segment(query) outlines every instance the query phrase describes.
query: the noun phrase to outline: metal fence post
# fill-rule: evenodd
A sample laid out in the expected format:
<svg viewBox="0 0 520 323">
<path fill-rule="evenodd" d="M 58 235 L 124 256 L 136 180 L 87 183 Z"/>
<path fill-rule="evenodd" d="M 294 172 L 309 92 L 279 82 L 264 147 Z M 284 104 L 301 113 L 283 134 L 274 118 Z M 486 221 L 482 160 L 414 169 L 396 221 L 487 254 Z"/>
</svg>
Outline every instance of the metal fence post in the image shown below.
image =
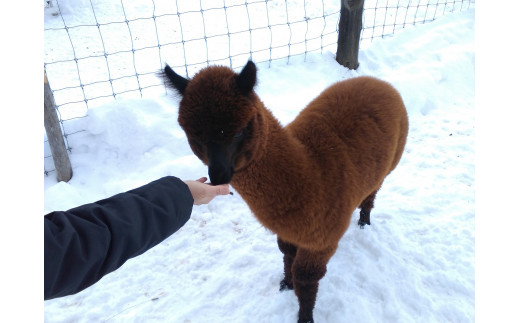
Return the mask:
<svg viewBox="0 0 520 323">
<path fill-rule="evenodd" d="M 57 173 L 57 180 L 68 182 L 72 176 L 72 170 L 70 160 L 65 145 L 55 105 L 55 101 L 45 73 L 44 71 L 44 124 L 52 155 Z"/>
<path fill-rule="evenodd" d="M 359 45 L 362 26 L 362 20 L 364 0 L 341 0 L 341 8 L 339 25 L 338 44 L 337 48 L 336 61 L 342 65 L 350 69 L 357 69 L 359 65 L 358 59 Z"/>
</svg>

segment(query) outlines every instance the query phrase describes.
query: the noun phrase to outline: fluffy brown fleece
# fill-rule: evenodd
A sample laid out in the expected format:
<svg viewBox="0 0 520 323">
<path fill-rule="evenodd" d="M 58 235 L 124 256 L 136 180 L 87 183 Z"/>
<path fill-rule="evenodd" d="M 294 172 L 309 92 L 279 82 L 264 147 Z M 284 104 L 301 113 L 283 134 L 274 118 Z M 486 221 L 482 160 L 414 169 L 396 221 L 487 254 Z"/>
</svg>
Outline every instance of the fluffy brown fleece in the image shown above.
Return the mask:
<svg viewBox="0 0 520 323">
<path fill-rule="evenodd" d="M 303 110 L 293 122 L 283 128 L 252 89 L 256 83 L 256 66 L 249 62 L 239 74 L 228 68 L 214 66 L 203 69 L 190 80 L 182 78 L 166 65 L 165 74 L 170 85 L 182 95 L 178 119 L 194 152 L 209 168 L 210 179 L 215 184 L 229 182 L 241 195 L 259 221 L 278 236 L 278 245 L 284 256 L 284 278 L 281 282 L 281 290 L 294 288 L 299 301 L 299 322 L 313 322 L 313 313 L 319 281 L 325 274 L 328 261 L 337 249 L 338 242 L 349 226 L 351 217 L 357 207 L 361 207 L 360 225 L 370 224 L 370 214 L 376 194 L 386 177 L 397 165 L 403 152 L 408 131 L 408 120 L 406 110 L 400 95 L 390 84 L 372 77 L 359 77 L 339 82 L 326 89 Z"/>
</svg>

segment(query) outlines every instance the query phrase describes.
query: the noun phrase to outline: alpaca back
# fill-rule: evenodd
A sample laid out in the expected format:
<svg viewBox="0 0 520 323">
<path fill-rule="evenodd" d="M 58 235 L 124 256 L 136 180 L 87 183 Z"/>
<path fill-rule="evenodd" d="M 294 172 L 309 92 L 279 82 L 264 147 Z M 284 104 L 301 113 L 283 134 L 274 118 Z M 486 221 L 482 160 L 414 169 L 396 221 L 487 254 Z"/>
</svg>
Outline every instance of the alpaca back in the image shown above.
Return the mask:
<svg viewBox="0 0 520 323">
<path fill-rule="evenodd" d="M 329 87 L 310 103 L 286 129 L 306 147 L 315 170 L 320 176 L 321 182 L 328 183 L 322 189 L 333 195 L 340 191 L 343 196 L 359 204 L 366 196 L 379 188 L 385 178 L 397 165 L 403 152 L 408 131 L 408 120 L 405 106 L 399 93 L 388 83 L 371 77 L 359 77 L 336 83 Z"/>
</svg>

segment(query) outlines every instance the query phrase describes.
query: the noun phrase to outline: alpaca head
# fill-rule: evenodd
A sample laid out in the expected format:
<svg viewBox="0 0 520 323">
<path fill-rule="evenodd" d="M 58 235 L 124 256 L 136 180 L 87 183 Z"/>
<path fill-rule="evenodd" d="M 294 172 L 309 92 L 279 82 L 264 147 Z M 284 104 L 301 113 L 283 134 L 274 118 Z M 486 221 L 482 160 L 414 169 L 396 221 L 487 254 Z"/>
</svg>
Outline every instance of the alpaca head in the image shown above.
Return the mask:
<svg viewBox="0 0 520 323">
<path fill-rule="evenodd" d="M 164 75 L 168 86 L 175 89 L 182 97 L 179 107 L 178 122 L 185 132 L 192 150 L 209 168 L 208 172 L 212 184 L 216 185 L 230 182 L 234 173 L 247 166 L 258 146 L 255 138 L 261 127 L 261 118 L 257 115 L 258 98 L 253 90 L 256 82 L 256 67 L 254 63 L 249 61 L 239 74 L 226 67 L 212 66 L 202 69 L 191 79 L 186 79 L 178 75 L 167 65 L 164 70 Z"/>
</svg>

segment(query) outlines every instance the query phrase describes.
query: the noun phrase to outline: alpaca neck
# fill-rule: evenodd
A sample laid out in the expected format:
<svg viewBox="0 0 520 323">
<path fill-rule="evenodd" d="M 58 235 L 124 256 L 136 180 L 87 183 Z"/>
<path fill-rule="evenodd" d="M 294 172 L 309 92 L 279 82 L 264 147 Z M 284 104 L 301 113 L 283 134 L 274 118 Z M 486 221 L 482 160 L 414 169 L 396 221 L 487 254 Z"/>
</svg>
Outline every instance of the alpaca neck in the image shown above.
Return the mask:
<svg viewBox="0 0 520 323">
<path fill-rule="evenodd" d="M 307 158 L 303 151 L 301 143 L 291 136 L 272 114 L 269 110 L 262 108 L 262 119 L 265 124 L 262 141 L 260 148 L 249 165 L 235 174 L 232 180 L 231 184 L 245 200 L 253 212 L 266 227 L 274 230 L 265 218 L 278 216 L 275 214 L 265 214 L 267 209 L 275 210 L 280 214 L 287 213 L 286 208 L 291 207 L 287 201 L 303 198 L 299 193 L 299 187 L 305 179 L 309 179 L 309 174 Z M 272 206 L 266 209 L 266 205 Z"/>
</svg>

